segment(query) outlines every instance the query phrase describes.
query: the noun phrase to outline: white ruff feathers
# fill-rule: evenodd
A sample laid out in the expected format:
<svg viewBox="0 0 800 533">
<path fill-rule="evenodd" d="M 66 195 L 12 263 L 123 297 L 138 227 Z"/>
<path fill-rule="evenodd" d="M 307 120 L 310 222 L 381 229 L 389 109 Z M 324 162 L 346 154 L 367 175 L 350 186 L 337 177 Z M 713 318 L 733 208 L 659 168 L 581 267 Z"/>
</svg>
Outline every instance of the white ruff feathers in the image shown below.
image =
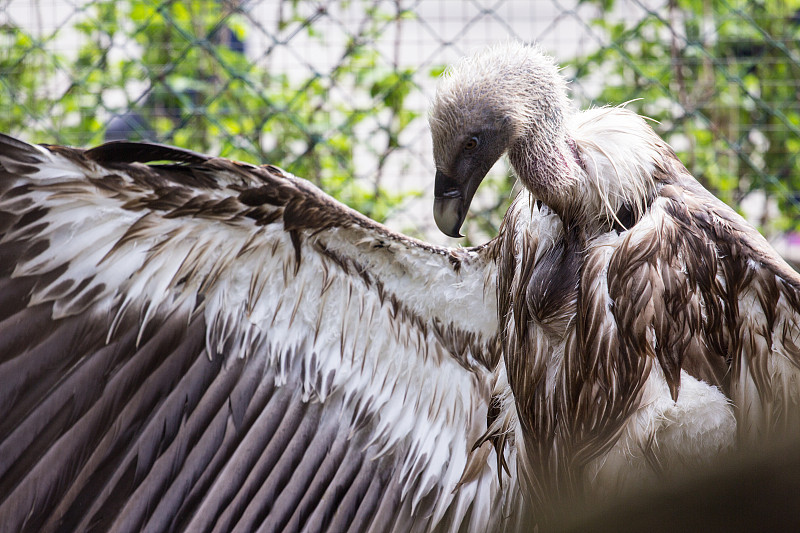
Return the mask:
<svg viewBox="0 0 800 533">
<path fill-rule="evenodd" d="M 654 169 L 661 162 L 666 145 L 653 131 L 643 118 L 622 107 L 603 107 L 576 113 L 569 117 L 566 124 L 568 135 L 575 141 L 583 167 L 576 172 L 585 172 L 585 176 L 579 179 L 588 186 L 579 189 L 579 201 L 587 213 L 591 213 L 605 223 L 619 222 L 616 214 L 623 205 L 633 206 L 640 214 L 647 210 L 646 201 L 655 194 Z"/>
</svg>

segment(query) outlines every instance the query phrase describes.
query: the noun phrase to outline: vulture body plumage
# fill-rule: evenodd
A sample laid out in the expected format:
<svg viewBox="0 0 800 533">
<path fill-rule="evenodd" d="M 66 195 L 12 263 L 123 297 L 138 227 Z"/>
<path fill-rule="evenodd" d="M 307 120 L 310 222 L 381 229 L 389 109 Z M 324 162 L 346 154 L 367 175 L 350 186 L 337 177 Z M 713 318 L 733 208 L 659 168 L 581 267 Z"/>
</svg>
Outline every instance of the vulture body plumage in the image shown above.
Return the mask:
<svg viewBox="0 0 800 533">
<path fill-rule="evenodd" d="M 702 188 L 643 118 L 621 107 L 574 111 L 566 96 L 566 83 L 554 62 L 537 48 L 513 43 L 485 51 L 454 66 L 441 81 L 431 113 L 436 175 L 434 214 L 441 231 L 456 237 L 478 183 L 501 154 L 506 153 L 524 189 L 506 215 L 496 246 L 498 308 L 506 376 L 510 387 L 505 430 L 514 428 L 520 484 L 536 520 L 546 520 L 550 501 L 603 498 L 617 489 L 640 487 L 655 477 L 694 470 L 708 464 L 723 452 L 776 438 L 798 438 L 800 431 L 800 277 L 740 215 Z"/>
<path fill-rule="evenodd" d="M 707 464 L 723 451 L 798 429 L 800 414 L 800 278 L 741 217 L 702 188 L 642 119 L 621 107 L 572 112 L 561 76 L 552 61 L 534 47 L 508 43 L 463 61 L 444 76 L 431 111 L 436 177 L 434 217 L 445 234 L 457 235 L 476 188 L 492 164 L 506 152 L 524 188 L 513 204 L 496 239 L 478 248 L 441 248 L 394 233 L 275 167 L 248 165 L 154 144 L 116 142 L 88 150 L 32 145 L 0 135 L 0 406 L 0 529 L 12 531 L 324 531 L 512 530 L 549 520 L 553 501 L 604 498 L 666 474 Z"/>
</svg>

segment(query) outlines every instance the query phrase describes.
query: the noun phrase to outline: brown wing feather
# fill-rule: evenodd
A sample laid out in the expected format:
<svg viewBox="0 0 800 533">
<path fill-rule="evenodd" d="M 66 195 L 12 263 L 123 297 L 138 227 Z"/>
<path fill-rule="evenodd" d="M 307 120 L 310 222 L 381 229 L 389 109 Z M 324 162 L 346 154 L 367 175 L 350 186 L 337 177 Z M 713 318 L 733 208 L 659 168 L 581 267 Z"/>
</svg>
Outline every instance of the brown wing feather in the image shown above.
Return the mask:
<svg viewBox="0 0 800 533">
<path fill-rule="evenodd" d="M 415 266 L 414 254 L 431 268 L 424 280 L 444 273 L 461 276 L 471 268 L 467 252 L 433 247 L 395 233 L 336 202 L 303 181 L 269 167 L 254 167 L 161 146 L 120 143 L 88 151 L 53 147 L 44 151 L 0 134 L 0 316 L 0 531 L 347 530 L 411 530 L 429 528 L 437 513 L 456 526 L 470 515 L 454 489 L 421 474 L 432 454 L 420 457 L 413 440 L 403 436 L 389 446 L 384 394 L 408 396 L 400 415 L 436 398 L 443 417 L 459 417 L 439 391 L 410 389 L 415 373 L 408 360 L 389 369 L 383 389 L 349 390 L 333 385 L 334 373 L 346 372 L 345 342 L 355 357 L 366 354 L 370 341 L 395 359 L 416 343 L 420 361 L 449 360 L 448 386 L 461 377 L 483 395 L 481 361 L 497 361 L 496 342 L 444 319 L 432 318 L 399 297 L 397 287 L 379 275 L 376 256 L 389 263 L 392 275 Z M 262 297 L 272 302 L 287 296 L 286 306 L 267 307 L 272 317 L 291 314 L 288 327 L 317 323 L 290 342 L 262 321 L 264 337 L 241 350 L 231 329 L 253 321 Z M 323 280 L 318 315 L 297 307 L 303 295 L 265 294 L 263 277 L 290 279 L 302 261 L 306 277 L 296 283 Z M 344 310 L 329 292 L 346 289 L 351 320 L 385 329 L 379 320 L 388 315 L 397 331 L 345 336 Z M 472 444 L 448 442 L 446 431 L 416 419 L 412 426 L 442 444 L 442 473 Z M 316 333 L 341 340 L 342 362 L 330 372 L 319 365 Z M 494 488 L 496 476 L 483 475 L 481 521 L 500 510 L 504 495 Z M 227 293 L 233 317 L 211 312 L 220 278 L 245 280 Z M 167 290 L 140 289 L 141 298 L 133 299 L 130 280 L 164 278 Z M 356 238 L 356 254 L 323 232 L 332 228 Z M 293 233 L 285 250 L 265 235 L 269 229 Z M 221 249 L 230 241 L 236 243 L 218 258 L 207 260 L 213 242 Z M 379 369 L 362 366 L 352 372 L 367 382 Z M 323 310 L 339 328 L 320 332 Z M 463 488 L 464 499 L 479 501 L 478 489 Z M 237 269 L 228 266 L 251 255 L 257 260 Z M 178 252 L 180 235 L 188 235 L 189 250 Z M 178 164 L 143 165 L 152 159 L 171 160 Z M 130 248 L 146 251 L 146 260 L 136 259 Z M 142 275 L 150 260 L 159 270 Z M 102 278 L 127 267 L 135 272 Z M 202 241 L 211 232 L 219 232 L 219 240 Z M 410 380 L 392 384 L 400 372 Z M 486 416 L 473 416 L 479 430 Z"/>
<path fill-rule="evenodd" d="M 637 338 L 618 336 L 610 317 L 608 295 L 613 291 L 612 278 L 604 275 L 610 249 L 599 247 L 588 252 L 585 257 L 581 275 L 581 286 L 578 297 L 578 313 L 575 342 L 568 344 L 565 350 L 565 387 L 568 401 L 561 403 L 565 410 L 558 415 L 567 422 L 568 433 L 563 439 L 571 449 L 566 452 L 571 457 L 571 472 L 579 479 L 585 479 L 584 470 L 590 461 L 604 454 L 616 441 L 628 417 L 638 406 L 642 388 L 649 373 L 650 359 L 641 355 L 645 336 Z M 630 303 L 639 313 L 648 304 L 650 292 L 645 285 L 637 287 L 642 299 Z M 633 331 L 642 329 L 633 325 Z M 613 306 L 614 311 L 622 311 Z"/>
<path fill-rule="evenodd" d="M 662 369 L 674 400 L 680 394 L 680 370 L 719 387 L 734 401 L 741 434 L 762 433 L 797 423 L 799 402 L 795 383 L 800 375 L 800 357 L 796 340 L 800 334 L 800 278 L 767 243 L 760 234 L 731 209 L 706 191 L 676 161 L 671 175 L 661 178 L 665 183 L 644 222 L 632 228 L 615 252 L 609 266 L 609 292 L 622 344 L 635 347 L 639 354 L 653 353 Z"/>
</svg>

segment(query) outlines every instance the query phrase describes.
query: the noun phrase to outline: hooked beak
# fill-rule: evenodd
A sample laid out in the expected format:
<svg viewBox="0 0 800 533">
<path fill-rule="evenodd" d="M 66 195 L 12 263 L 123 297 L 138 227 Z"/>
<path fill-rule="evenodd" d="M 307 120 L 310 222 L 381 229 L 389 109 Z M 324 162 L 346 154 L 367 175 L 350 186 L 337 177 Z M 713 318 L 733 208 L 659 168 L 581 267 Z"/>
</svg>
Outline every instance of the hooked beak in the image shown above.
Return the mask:
<svg viewBox="0 0 800 533">
<path fill-rule="evenodd" d="M 483 174 L 475 180 L 474 176 L 462 183 L 437 170 L 435 178 L 433 212 L 436 225 L 444 234 L 454 238 L 461 238 L 460 230 L 463 223 L 476 190 L 483 178 Z"/>
<path fill-rule="evenodd" d="M 435 197 L 433 206 L 434 218 L 438 228 L 446 235 L 455 238 L 465 237 L 459 233 L 466 215 L 462 198 L 460 195 L 451 197 Z"/>
</svg>

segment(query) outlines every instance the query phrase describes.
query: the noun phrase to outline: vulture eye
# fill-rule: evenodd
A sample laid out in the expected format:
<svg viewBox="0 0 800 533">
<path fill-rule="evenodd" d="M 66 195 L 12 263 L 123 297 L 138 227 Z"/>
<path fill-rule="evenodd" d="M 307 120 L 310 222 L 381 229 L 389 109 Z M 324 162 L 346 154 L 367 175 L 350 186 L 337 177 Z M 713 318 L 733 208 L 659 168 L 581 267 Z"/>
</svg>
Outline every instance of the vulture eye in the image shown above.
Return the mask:
<svg viewBox="0 0 800 533">
<path fill-rule="evenodd" d="M 468 139 L 464 145 L 464 150 L 467 151 L 471 151 L 478 147 L 479 142 L 478 138 L 473 136 L 469 139 Z"/>
</svg>

